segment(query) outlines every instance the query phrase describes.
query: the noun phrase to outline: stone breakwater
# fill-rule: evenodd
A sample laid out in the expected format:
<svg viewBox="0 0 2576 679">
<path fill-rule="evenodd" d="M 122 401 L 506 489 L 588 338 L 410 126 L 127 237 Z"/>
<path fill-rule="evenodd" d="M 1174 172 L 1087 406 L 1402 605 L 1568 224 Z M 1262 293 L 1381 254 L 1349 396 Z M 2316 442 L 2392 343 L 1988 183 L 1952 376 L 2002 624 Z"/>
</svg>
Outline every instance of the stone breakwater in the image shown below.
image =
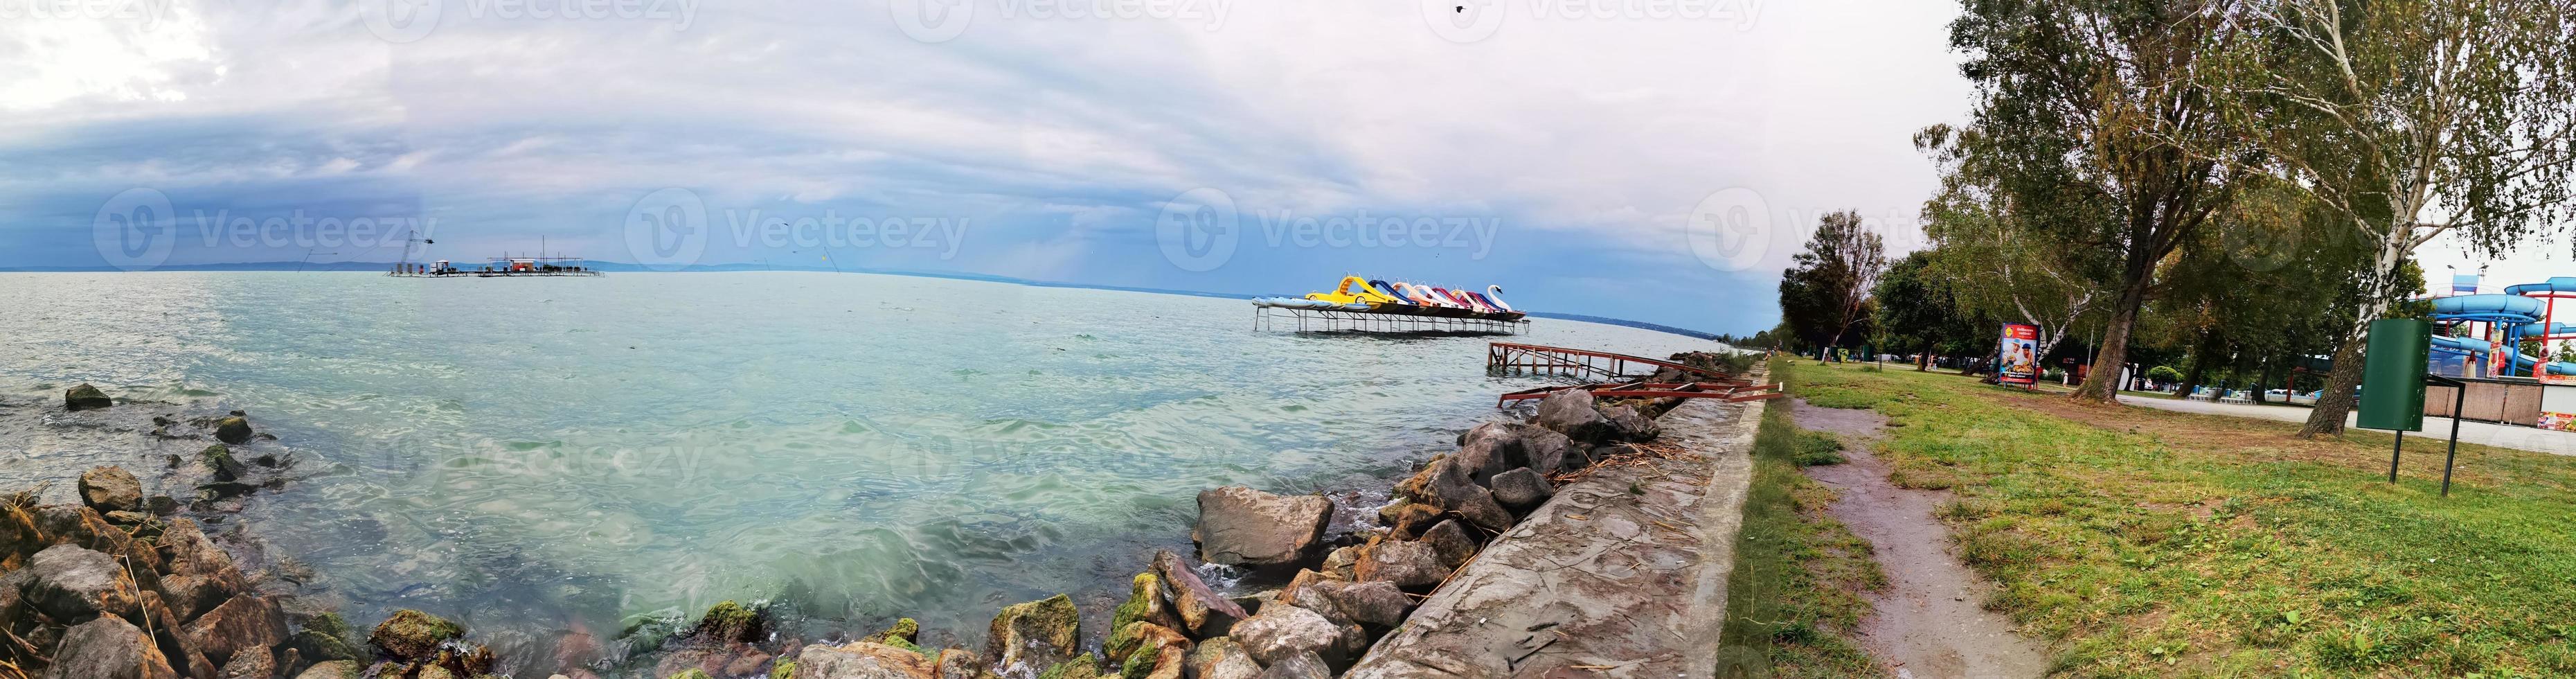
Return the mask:
<svg viewBox="0 0 2576 679">
<path fill-rule="evenodd" d="M 1066 594 L 1008 606 L 994 616 L 979 647 L 923 648 L 918 625 L 906 618 L 867 636 L 809 642 L 781 628 L 768 605 L 722 602 L 659 646 L 649 662 L 571 670 L 548 679 L 596 679 L 599 672 L 656 679 L 969 679 L 1204 678 L 1332 677 L 1348 670 L 1493 541 L 1547 504 L 1563 483 L 1650 452 L 1666 402 L 1601 403 L 1586 391 L 1566 390 L 1543 399 L 1530 419 L 1484 423 L 1459 435 L 1455 451 L 1434 457 L 1395 486 L 1394 499 L 1374 511 L 1378 525 L 1340 536 L 1328 530 L 1337 509 L 1328 497 L 1279 495 L 1236 485 L 1201 492 L 1193 557 L 1159 551 L 1109 616 L 1105 640 L 1087 645 L 1081 608 Z M 471 641 L 463 627 L 421 611 L 397 610 L 361 638 L 337 613 L 308 609 L 287 592 L 264 590 L 265 573 L 248 573 L 201 530 L 199 523 L 291 478 L 292 457 L 262 450 L 246 462 L 234 446 L 262 441 L 244 413 L 221 417 L 155 419 L 154 436 L 211 439 L 192 459 L 169 456 L 160 486 L 191 489 L 182 497 L 146 494 L 143 482 L 119 467 L 94 468 L 79 478 L 79 504 L 38 505 L 34 492 L 18 493 L 0 508 L 0 677 L 137 678 L 462 679 L 499 675 L 492 650 Z M 1214 567 L 1283 586 L 1244 592 L 1219 591 L 1200 576 Z M 119 406 L 85 384 L 65 393 L 66 411 Z"/>
</svg>

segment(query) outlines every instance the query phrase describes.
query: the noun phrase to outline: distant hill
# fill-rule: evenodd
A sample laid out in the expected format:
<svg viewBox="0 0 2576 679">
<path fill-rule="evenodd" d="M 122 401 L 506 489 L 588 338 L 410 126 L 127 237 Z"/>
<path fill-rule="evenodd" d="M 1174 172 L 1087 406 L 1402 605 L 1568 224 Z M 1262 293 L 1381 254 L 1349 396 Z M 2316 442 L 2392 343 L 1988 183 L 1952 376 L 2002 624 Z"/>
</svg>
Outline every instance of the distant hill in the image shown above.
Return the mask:
<svg viewBox="0 0 2576 679">
<path fill-rule="evenodd" d="M 855 267 L 837 269 L 825 267 L 772 265 L 759 263 L 688 265 L 676 273 L 703 272 L 787 271 L 837 273 L 860 273 L 992 282 L 1038 287 L 1105 290 L 1231 299 L 1249 299 L 1259 296 L 1252 294 L 1056 282 L 983 274 L 872 269 Z M 359 271 L 382 272 L 393 268 L 393 262 L 252 262 L 156 266 L 155 271 Z M 1641 321 L 1587 315 L 1547 312 L 1530 312 L 1529 316 L 1622 326 L 1667 333 L 1720 342 L 1720 335 Z M 89 267 L 0 267 L 0 272 L 120 272 L 114 267 L 93 266 Z M 658 270 L 636 264 L 593 260 L 588 266 L 603 272 L 649 272 Z"/>
</svg>

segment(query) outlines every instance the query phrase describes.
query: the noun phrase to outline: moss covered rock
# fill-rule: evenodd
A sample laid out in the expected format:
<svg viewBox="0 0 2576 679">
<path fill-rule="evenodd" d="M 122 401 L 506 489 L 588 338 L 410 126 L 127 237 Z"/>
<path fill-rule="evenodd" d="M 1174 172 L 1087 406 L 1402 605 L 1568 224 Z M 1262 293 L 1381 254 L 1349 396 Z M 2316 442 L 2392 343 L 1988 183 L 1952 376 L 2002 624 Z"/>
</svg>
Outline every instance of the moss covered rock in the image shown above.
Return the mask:
<svg viewBox="0 0 2576 679">
<path fill-rule="evenodd" d="M 392 656 L 407 660 L 425 659 L 434 656 L 442 643 L 461 638 L 465 632 L 462 627 L 436 616 L 411 609 L 400 609 L 375 628 L 370 636 L 369 641 Z"/>
<path fill-rule="evenodd" d="M 223 443 L 239 445 L 248 442 L 253 434 L 252 428 L 244 417 L 238 416 L 231 416 L 217 420 L 215 432 L 216 438 Z"/>
<path fill-rule="evenodd" d="M 363 659 L 363 652 L 358 645 L 349 641 L 350 629 L 345 620 L 336 613 L 325 612 L 306 620 L 302 628 L 288 640 L 288 647 L 296 651 L 303 660 L 316 662 L 339 661 L 354 661 Z"/>
<path fill-rule="evenodd" d="M 71 411 L 108 408 L 113 405 L 112 400 L 95 386 L 85 383 L 68 389 L 65 394 L 66 408 Z"/>
<path fill-rule="evenodd" d="M 1072 658 L 1053 664 L 1038 675 L 1038 679 L 1097 679 L 1101 676 L 1098 670 L 1098 660 L 1091 654 L 1087 652 Z"/>
<path fill-rule="evenodd" d="M 765 636 L 765 610 L 755 607 L 747 607 L 728 599 L 709 608 L 699 621 L 694 633 L 699 636 L 718 641 L 743 642 L 756 642 Z"/>
<path fill-rule="evenodd" d="M 710 675 L 699 669 L 691 668 L 669 676 L 668 679 L 713 679 Z"/>
<path fill-rule="evenodd" d="M 1047 599 L 1006 606 L 993 620 L 988 631 L 986 654 L 999 664 L 1004 674 L 1024 674 L 1034 668 L 1054 668 L 1072 659 L 1080 639 L 1078 609 L 1068 596 L 1060 594 Z"/>
<path fill-rule="evenodd" d="M 796 662 L 792 659 L 782 658 L 776 661 L 768 675 L 769 679 L 789 679 L 795 675 Z"/>
</svg>

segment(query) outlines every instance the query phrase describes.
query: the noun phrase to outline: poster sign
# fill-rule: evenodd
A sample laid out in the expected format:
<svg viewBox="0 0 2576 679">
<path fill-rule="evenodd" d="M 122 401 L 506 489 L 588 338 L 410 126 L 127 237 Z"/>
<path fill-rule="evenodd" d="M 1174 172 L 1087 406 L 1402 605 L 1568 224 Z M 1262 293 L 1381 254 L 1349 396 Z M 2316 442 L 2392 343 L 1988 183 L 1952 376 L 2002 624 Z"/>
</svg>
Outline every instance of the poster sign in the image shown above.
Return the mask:
<svg viewBox="0 0 2576 679">
<path fill-rule="evenodd" d="M 2040 357 L 2036 355 L 2038 327 L 2026 324 L 2005 324 L 2002 329 L 2000 354 L 1998 365 L 1998 381 L 2007 384 L 2034 385 L 2038 379 L 2040 370 Z"/>
</svg>

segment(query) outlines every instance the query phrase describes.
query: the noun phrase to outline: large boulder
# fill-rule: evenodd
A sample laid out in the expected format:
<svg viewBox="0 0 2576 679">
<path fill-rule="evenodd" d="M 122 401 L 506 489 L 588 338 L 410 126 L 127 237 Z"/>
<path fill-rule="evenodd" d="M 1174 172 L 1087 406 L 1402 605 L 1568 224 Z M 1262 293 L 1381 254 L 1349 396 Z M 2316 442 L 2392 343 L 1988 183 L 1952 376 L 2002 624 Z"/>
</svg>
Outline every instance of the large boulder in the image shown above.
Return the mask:
<svg viewBox="0 0 2576 679">
<path fill-rule="evenodd" d="M 1377 544 L 1366 549 L 1355 569 L 1356 580 L 1363 582 L 1380 581 L 1390 583 L 1401 589 L 1420 591 L 1430 589 L 1445 580 L 1449 574 L 1435 550 L 1429 545 L 1419 542 L 1390 541 Z"/>
<path fill-rule="evenodd" d="M 69 544 L 127 559 L 137 574 L 147 570 L 158 571 L 162 564 L 158 553 L 148 548 L 139 548 L 132 535 L 108 522 L 98 511 L 85 506 L 52 505 L 36 507 L 28 511 L 39 543 L 44 546 Z"/>
<path fill-rule="evenodd" d="M 1188 658 L 1189 675 L 1200 679 L 1254 679 L 1260 675 L 1262 669 L 1232 637 L 1220 636 L 1201 640 L 1193 649 Z"/>
<path fill-rule="evenodd" d="M 75 411 L 110 408 L 114 402 L 99 389 L 91 384 L 83 383 L 68 389 L 65 393 L 66 410 Z"/>
<path fill-rule="evenodd" d="M 1614 441 L 1635 442 L 1651 441 L 1660 435 L 1660 431 L 1653 419 L 1645 416 L 1631 406 L 1614 406 L 1601 409 L 1601 413 L 1610 426 L 1607 438 Z"/>
<path fill-rule="evenodd" d="M 216 422 L 215 436 L 222 443 L 237 445 L 248 443 L 254 432 L 244 416 L 230 416 L 221 419 Z"/>
<path fill-rule="evenodd" d="M 402 609 L 396 611 L 372 631 L 368 641 L 397 659 L 412 660 L 426 659 L 435 654 L 441 644 L 463 637 L 464 631 L 462 627 L 436 616 L 410 609 Z"/>
<path fill-rule="evenodd" d="M 147 509 L 141 484 L 131 473 L 114 466 L 103 466 L 90 469 L 79 477 L 78 488 L 84 504 L 102 513 L 113 512 L 135 512 Z"/>
<path fill-rule="evenodd" d="M 149 637 L 140 629 L 119 617 L 103 616 L 70 628 L 53 651 L 53 665 L 44 675 L 50 679 L 177 679 L 178 675 Z"/>
<path fill-rule="evenodd" d="M 1187 636 L 1176 630 L 1144 621 L 1131 622 L 1120 636 L 1126 641 L 1122 646 L 1104 649 L 1104 653 L 1111 653 L 1112 665 L 1120 668 L 1123 676 L 1181 679 L 1186 669 L 1186 654 L 1192 643 Z"/>
<path fill-rule="evenodd" d="M 160 542 L 160 551 L 170 574 L 160 578 L 160 590 L 173 613 L 182 620 L 191 620 L 201 613 L 248 589 L 246 580 L 230 557 L 205 536 L 192 520 L 182 518 L 173 521 L 165 527 Z"/>
<path fill-rule="evenodd" d="M 69 544 L 59 544 L 40 551 L 30 559 L 26 568 L 32 574 L 25 595 L 25 604 L 58 622 L 76 625 L 102 616 L 132 619 L 140 616 L 140 590 L 128 572 L 113 558 L 100 552 Z"/>
<path fill-rule="evenodd" d="M 1595 406 L 1595 398 L 1589 390 L 1566 389 L 1551 393 L 1540 400 L 1536 420 L 1538 425 L 1563 434 L 1573 441 L 1586 442 L 1598 442 L 1607 438 L 1610 432 L 1610 423 Z"/>
<path fill-rule="evenodd" d="M 988 627 L 986 655 L 993 659 L 1005 675 L 1024 676 L 1072 659 L 1080 642 L 1078 609 L 1068 596 L 1060 594 L 1043 600 L 1004 607 Z"/>
<path fill-rule="evenodd" d="M 1217 594 L 1174 552 L 1160 549 L 1153 560 L 1153 570 L 1170 589 L 1172 607 L 1186 630 L 1192 635 L 1202 638 L 1226 635 L 1234 623 L 1249 616 L 1248 612 L 1231 600 Z"/>
<path fill-rule="evenodd" d="M 874 642 L 860 641 L 838 646 L 818 644 L 803 647 L 794 662 L 793 676 L 799 679 L 938 679 L 938 663 L 934 659 L 912 650 Z"/>
<path fill-rule="evenodd" d="M 278 674 L 277 660 L 271 649 L 264 647 L 251 647 L 237 650 L 218 672 L 219 679 L 270 679 Z"/>
<path fill-rule="evenodd" d="M 236 653 L 253 650 L 263 652 L 287 640 L 287 627 L 284 613 L 276 601 L 268 597 L 243 593 L 202 614 L 182 628 L 182 634 L 189 646 L 219 665 L 228 665 Z"/>
<path fill-rule="evenodd" d="M 1341 615 L 1341 619 L 1383 629 L 1392 628 L 1401 624 L 1412 606 L 1410 598 L 1393 583 L 1384 580 L 1352 583 L 1317 583 L 1309 586 L 1332 604 Z"/>
<path fill-rule="evenodd" d="M 766 636 L 766 614 L 762 608 L 744 606 L 733 600 L 727 600 L 710 607 L 700 619 L 693 631 L 694 636 L 717 642 L 758 642 Z"/>
<path fill-rule="evenodd" d="M 363 669 L 357 662 L 350 660 L 332 660 L 316 663 L 297 675 L 295 679 L 360 679 Z"/>
<path fill-rule="evenodd" d="M 1443 459 L 1432 462 L 1414 476 L 1398 484 L 1397 490 L 1418 502 L 1436 507 L 1446 512 L 1453 513 L 1488 531 L 1498 533 L 1511 527 L 1514 522 L 1513 514 L 1493 499 L 1490 490 L 1472 481 L 1465 472 Z"/>
<path fill-rule="evenodd" d="M 1465 432 L 1460 438 L 1460 450 L 1447 458 L 1448 463 L 1454 465 L 1472 481 L 1479 484 L 1487 483 L 1492 477 L 1507 470 L 1530 464 L 1524 442 L 1524 437 L 1514 424 L 1502 422 L 1487 422 Z"/>
<path fill-rule="evenodd" d="M 1543 475 L 1578 469 L 1582 466 L 1574 442 L 1564 434 L 1543 427 L 1515 423 L 1516 430 L 1522 434 L 1522 443 L 1529 467 Z"/>
<path fill-rule="evenodd" d="M 1541 505 L 1553 495 L 1555 489 L 1547 480 L 1529 468 L 1524 467 L 1511 470 L 1495 476 L 1491 490 L 1496 501 L 1516 514 L 1525 514 Z"/>
<path fill-rule="evenodd" d="M 1323 615 L 1291 605 L 1276 604 L 1264 606 L 1260 613 L 1236 625 L 1232 636 L 1255 661 L 1267 666 L 1301 653 L 1338 653 L 1342 632 L 1340 627 Z"/>
<path fill-rule="evenodd" d="M 1321 496 L 1281 496 L 1241 486 L 1225 486 L 1201 492 L 1197 499 L 1200 515 L 1192 536 L 1197 543 L 1201 560 L 1212 563 L 1259 568 L 1289 567 L 1301 564 L 1315 554 L 1333 510 L 1331 501 Z"/>
<path fill-rule="evenodd" d="M 338 613 L 326 612 L 309 617 L 287 643 L 288 648 L 295 650 L 304 661 L 354 661 L 366 659 L 367 655 L 351 638 L 351 628 Z"/>
<path fill-rule="evenodd" d="M 1258 677 L 1258 679 L 1332 679 L 1333 673 L 1329 664 L 1320 654 L 1311 651 L 1296 654 L 1270 664 Z"/>
<path fill-rule="evenodd" d="M 1480 549 L 1480 543 L 1468 534 L 1466 529 L 1455 520 L 1444 520 L 1423 533 L 1418 541 L 1431 546 L 1444 566 L 1453 570 L 1463 565 Z"/>
<path fill-rule="evenodd" d="M 993 676 L 981 655 L 973 651 L 956 648 L 949 648 L 939 651 L 934 661 L 936 676 L 940 679 L 986 679 Z"/>
</svg>

